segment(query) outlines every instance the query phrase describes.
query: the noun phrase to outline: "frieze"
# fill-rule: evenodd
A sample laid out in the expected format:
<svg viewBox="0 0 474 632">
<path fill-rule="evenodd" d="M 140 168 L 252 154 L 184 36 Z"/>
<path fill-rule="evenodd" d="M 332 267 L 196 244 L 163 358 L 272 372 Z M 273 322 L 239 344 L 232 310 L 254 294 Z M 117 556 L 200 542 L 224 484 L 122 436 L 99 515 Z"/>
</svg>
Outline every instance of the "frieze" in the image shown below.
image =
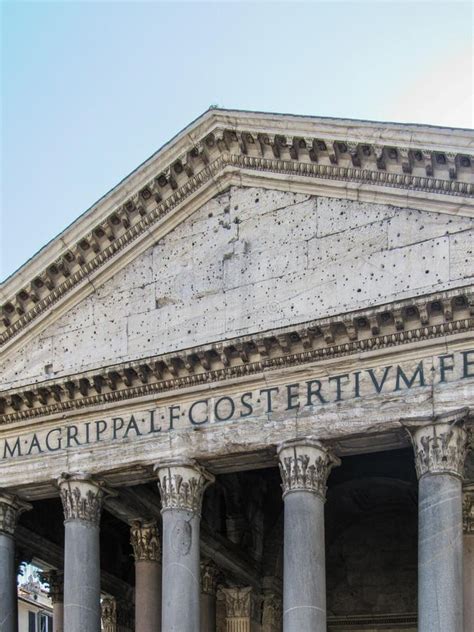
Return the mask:
<svg viewBox="0 0 474 632">
<path fill-rule="evenodd" d="M 85 475 L 75 475 L 63 474 L 58 481 L 59 490 L 64 512 L 65 522 L 72 520 L 80 520 L 89 523 L 94 526 L 99 526 L 103 501 L 105 494 L 102 484 L 92 480 Z"/>
<path fill-rule="evenodd" d="M 151 522 L 143 523 L 139 521 L 133 521 L 130 532 L 135 561 L 150 561 L 161 562 L 161 548 L 159 534 L 156 522 Z"/>
<path fill-rule="evenodd" d="M 0 344 L 5 343 L 129 245 L 198 190 L 230 168 L 289 175 L 311 179 L 351 182 L 386 188 L 395 188 L 469 198 L 474 194 L 472 179 L 472 157 L 466 154 L 446 152 L 442 147 L 436 150 L 413 146 L 405 147 L 372 143 L 355 138 L 342 141 L 325 137 L 315 138 L 230 130 L 217 125 L 214 130 L 184 149 L 180 157 L 173 156 L 173 161 L 128 197 L 124 196 L 114 209 L 89 232 L 81 236 L 44 269 L 38 273 L 1 306 L 3 331 L 0 335 Z"/>
<path fill-rule="evenodd" d="M 205 490 L 210 484 L 214 482 L 214 477 L 191 459 L 184 459 L 177 461 L 163 462 L 156 466 L 155 470 L 158 478 L 158 486 L 160 494 L 162 506 L 162 511 L 173 510 L 184 510 L 200 516 L 203 495 Z"/>
<path fill-rule="evenodd" d="M 225 343 L 190 349 L 182 353 L 163 355 L 109 367 L 104 371 L 83 373 L 3 392 L 0 396 L 0 425 L 63 411 L 69 411 L 138 397 L 256 374 L 266 370 L 306 363 L 321 359 L 345 356 L 360 352 L 377 350 L 472 331 L 474 327 L 474 297 L 463 291 L 452 291 L 417 299 L 372 309 L 346 314 L 343 320 L 336 317 L 317 320 L 297 327 L 279 329 L 261 336 L 247 336 L 230 340 Z"/>
</svg>

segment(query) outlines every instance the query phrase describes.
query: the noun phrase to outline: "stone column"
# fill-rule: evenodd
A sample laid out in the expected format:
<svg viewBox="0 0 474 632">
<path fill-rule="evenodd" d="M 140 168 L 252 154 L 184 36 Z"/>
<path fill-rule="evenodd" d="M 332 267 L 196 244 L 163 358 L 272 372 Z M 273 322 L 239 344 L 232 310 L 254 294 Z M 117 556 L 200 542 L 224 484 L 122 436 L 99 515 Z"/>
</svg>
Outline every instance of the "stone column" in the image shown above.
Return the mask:
<svg viewBox="0 0 474 632">
<path fill-rule="evenodd" d="M 413 430 L 412 435 L 419 486 L 418 579 L 418 631 L 424 632 L 463 632 L 463 570 L 462 566 L 463 546 L 462 523 L 462 479 L 467 443 L 465 430 L 461 425 L 445 422 L 436 422 Z"/>
<path fill-rule="evenodd" d="M 13 495 L 1 492 L 0 497 L 0 631 L 5 632 L 17 632 L 18 625 L 17 614 L 17 564 L 15 558 L 15 549 L 14 534 L 17 522 L 21 513 L 31 508 L 28 504 L 21 501 Z"/>
<path fill-rule="evenodd" d="M 83 474 L 62 475 L 58 482 L 65 518 L 64 597 L 64 627 L 67 632 L 100 632 L 101 627 L 99 527 L 103 500 L 105 493 L 102 485 Z"/>
<path fill-rule="evenodd" d="M 194 461 L 189 459 L 162 462 L 155 467 L 162 504 L 163 528 L 163 580 L 162 603 L 162 632 L 197 632 L 200 624 L 200 517 L 203 493 L 207 486 L 214 481 L 214 477 L 208 473 Z"/>
<path fill-rule="evenodd" d="M 201 563 L 201 617 L 200 632 L 216 632 L 216 616 L 217 582 L 219 575 L 219 568 L 210 560 Z"/>
<path fill-rule="evenodd" d="M 326 632 L 326 587 L 325 562 L 324 508 L 327 478 L 332 467 L 341 462 L 318 441 L 312 438 L 303 438 L 287 441 L 280 445 L 278 449 L 284 504 L 284 564 L 283 615 L 283 632 Z"/>
<path fill-rule="evenodd" d="M 111 597 L 104 597 L 101 602 L 101 614 L 102 632 L 117 632 L 117 606 L 115 598 Z"/>
<path fill-rule="evenodd" d="M 465 487 L 463 497 L 463 571 L 464 577 L 463 581 L 464 613 L 464 630 L 467 632 L 474 630 L 474 483 Z"/>
<path fill-rule="evenodd" d="M 162 572 L 161 565 L 161 548 L 158 530 L 156 522 L 147 522 L 135 521 L 131 527 L 131 543 L 134 551 L 135 567 L 135 632 L 161 632 L 161 597 L 162 585 L 161 576 Z"/>
<path fill-rule="evenodd" d="M 49 596 L 51 600 L 53 608 L 53 632 L 64 632 L 64 589 L 64 575 L 62 571 L 54 570 L 41 573 L 41 581 L 47 583 L 49 586 Z"/>
<path fill-rule="evenodd" d="M 282 632 L 282 606 L 281 597 L 273 592 L 264 596 L 262 623 L 262 632 Z"/>
<path fill-rule="evenodd" d="M 225 597 L 226 609 L 226 632 L 261 632 L 261 598 L 255 595 L 252 587 L 247 587 L 237 588 L 223 588 L 222 591 Z"/>
</svg>

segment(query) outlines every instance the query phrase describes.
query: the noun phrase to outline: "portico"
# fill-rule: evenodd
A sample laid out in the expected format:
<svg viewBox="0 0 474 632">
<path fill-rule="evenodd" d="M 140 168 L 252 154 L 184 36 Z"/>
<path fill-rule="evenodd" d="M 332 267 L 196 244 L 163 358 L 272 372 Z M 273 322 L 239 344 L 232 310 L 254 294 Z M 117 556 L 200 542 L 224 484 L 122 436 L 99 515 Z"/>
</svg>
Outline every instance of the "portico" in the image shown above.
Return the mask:
<svg viewBox="0 0 474 632">
<path fill-rule="evenodd" d="M 0 611 L 5 632 L 16 632 L 15 589 L 18 564 L 26 557 L 42 568 L 54 599 L 54 632 L 214 632 L 333 632 L 370 631 L 468 632 L 473 625 L 472 573 L 474 345 L 472 270 L 473 182 L 469 132 L 390 125 L 383 131 L 377 124 L 212 111 L 161 151 L 4 285 L 0 411 L 0 577 Z"/>
</svg>

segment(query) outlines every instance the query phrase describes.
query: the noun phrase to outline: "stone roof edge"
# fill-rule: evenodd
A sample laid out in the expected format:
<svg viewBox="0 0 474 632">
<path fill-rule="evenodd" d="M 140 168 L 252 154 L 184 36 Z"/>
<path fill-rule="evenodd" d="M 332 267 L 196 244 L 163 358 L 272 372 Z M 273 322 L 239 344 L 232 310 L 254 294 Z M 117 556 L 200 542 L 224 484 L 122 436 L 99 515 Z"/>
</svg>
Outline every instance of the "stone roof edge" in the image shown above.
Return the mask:
<svg viewBox="0 0 474 632">
<path fill-rule="evenodd" d="M 393 203 L 392 191 L 404 191 L 427 201 L 429 208 L 441 201 L 453 213 L 470 215 L 474 205 L 473 157 L 467 152 L 474 150 L 474 132 L 398 124 L 381 124 L 356 121 L 221 110 L 209 110 L 182 131 L 107 194 L 0 286 L 1 317 L 1 343 L 10 340 L 51 308 L 58 300 L 92 276 L 100 268 L 109 268 L 118 253 L 123 253 L 137 238 L 152 234 L 150 229 L 165 217 L 174 215 L 186 199 L 190 199 L 211 181 L 219 189 L 218 178 L 225 179 L 226 169 L 273 174 L 293 178 L 295 174 L 320 188 L 331 187 L 331 181 L 340 183 L 344 191 L 353 183 L 358 191 L 376 188 Z"/>
<path fill-rule="evenodd" d="M 68 411 L 85 410 L 90 407 L 135 399 L 149 395 L 163 395 L 170 391 L 221 383 L 228 380 L 259 375 L 266 371 L 357 354 L 387 350 L 413 343 L 418 345 L 452 337 L 464 340 L 472 339 L 474 329 L 474 287 L 469 285 L 443 292 L 433 293 L 301 323 L 148 357 L 132 360 L 10 388 L 0 391 L 0 425 L 18 422 Z"/>
<path fill-rule="evenodd" d="M 361 142 L 385 142 L 398 143 L 408 147 L 415 146 L 452 152 L 469 153 L 474 152 L 474 130 L 396 123 L 380 123 L 362 120 L 282 114 L 220 109 L 208 109 L 172 138 L 122 180 L 0 284 L 0 301 L 6 300 L 75 243 L 83 235 L 89 232 L 112 212 L 125 196 L 131 195 L 152 178 L 154 173 L 178 158 L 189 144 L 195 144 L 219 125 L 227 126 L 237 131 L 259 131 L 273 134 L 277 132 L 303 136 L 317 134 L 334 136 L 334 140 L 354 140 L 354 133 L 362 128 L 365 132 L 359 136 Z"/>
</svg>

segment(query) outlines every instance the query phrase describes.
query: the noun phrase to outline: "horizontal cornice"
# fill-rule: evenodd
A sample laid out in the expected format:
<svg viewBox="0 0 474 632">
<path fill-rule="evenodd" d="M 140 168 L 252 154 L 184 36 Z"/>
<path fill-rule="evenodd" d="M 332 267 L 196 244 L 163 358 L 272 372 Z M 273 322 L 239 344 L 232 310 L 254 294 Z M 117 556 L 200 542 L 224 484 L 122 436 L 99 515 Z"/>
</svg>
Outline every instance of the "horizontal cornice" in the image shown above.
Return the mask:
<svg viewBox="0 0 474 632">
<path fill-rule="evenodd" d="M 27 331 L 50 310 L 118 261 L 120 257 L 167 222 L 170 228 L 177 224 L 167 220 L 187 204 L 202 204 L 204 195 L 212 196 L 229 186 L 241 182 L 248 186 L 261 176 L 263 186 L 270 186 L 272 179 L 280 189 L 283 178 L 293 190 L 312 190 L 314 194 L 346 197 L 390 203 L 458 214 L 473 215 L 474 205 L 473 151 L 474 133 L 467 131 L 421 126 L 370 123 L 357 121 L 213 110 L 208 112 L 167 144 L 2 285 L 0 292 L 1 308 L 0 345 L 5 345 Z"/>
<path fill-rule="evenodd" d="M 465 335 L 474 331 L 474 294 L 471 287 L 426 296 L 292 326 L 163 355 L 146 358 L 4 391 L 0 395 L 0 424 L 7 424 L 61 413 L 88 409 L 97 406 L 129 401 L 149 395 L 161 395 L 179 389 L 203 387 L 248 376 L 257 376 L 265 372 L 350 355 L 387 350 L 413 343 Z"/>
</svg>

